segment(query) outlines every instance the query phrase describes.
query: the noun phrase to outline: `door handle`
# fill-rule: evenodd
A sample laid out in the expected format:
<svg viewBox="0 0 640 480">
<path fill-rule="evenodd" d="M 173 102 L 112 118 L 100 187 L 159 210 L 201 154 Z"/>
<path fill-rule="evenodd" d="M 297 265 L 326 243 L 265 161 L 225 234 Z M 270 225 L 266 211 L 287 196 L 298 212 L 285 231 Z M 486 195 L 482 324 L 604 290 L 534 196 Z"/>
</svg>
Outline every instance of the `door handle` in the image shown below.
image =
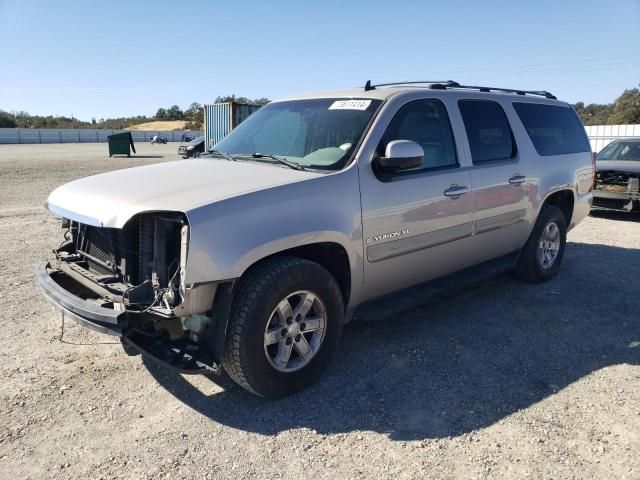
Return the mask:
<svg viewBox="0 0 640 480">
<path fill-rule="evenodd" d="M 454 185 L 444 191 L 444 195 L 448 197 L 456 197 L 462 194 L 468 193 L 469 191 L 468 187 L 464 186 L 460 186 Z"/>
<path fill-rule="evenodd" d="M 525 182 L 526 181 L 526 177 L 522 175 L 514 175 L 509 179 L 509 183 L 513 185 L 519 185 Z"/>
</svg>

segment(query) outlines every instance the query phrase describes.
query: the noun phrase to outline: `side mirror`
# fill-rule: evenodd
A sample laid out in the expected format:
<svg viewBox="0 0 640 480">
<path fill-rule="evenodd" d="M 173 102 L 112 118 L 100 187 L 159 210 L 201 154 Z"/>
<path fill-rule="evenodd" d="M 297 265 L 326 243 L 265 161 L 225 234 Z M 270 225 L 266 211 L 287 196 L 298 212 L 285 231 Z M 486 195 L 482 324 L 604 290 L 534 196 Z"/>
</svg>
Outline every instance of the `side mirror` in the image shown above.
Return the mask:
<svg viewBox="0 0 640 480">
<path fill-rule="evenodd" d="M 387 173 L 409 169 L 417 167 L 423 163 L 424 157 L 424 152 L 422 147 L 415 142 L 408 140 L 394 140 L 387 144 L 384 157 L 377 157 L 375 161 L 377 165 L 382 171 Z"/>
</svg>

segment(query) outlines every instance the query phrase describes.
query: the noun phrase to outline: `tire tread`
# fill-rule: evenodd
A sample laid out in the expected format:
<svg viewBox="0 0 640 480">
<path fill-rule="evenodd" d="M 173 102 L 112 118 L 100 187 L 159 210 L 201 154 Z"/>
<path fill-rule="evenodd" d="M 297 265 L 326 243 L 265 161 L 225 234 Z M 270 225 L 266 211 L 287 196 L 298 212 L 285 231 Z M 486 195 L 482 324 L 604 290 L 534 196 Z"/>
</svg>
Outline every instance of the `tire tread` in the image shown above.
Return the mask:
<svg viewBox="0 0 640 480">
<path fill-rule="evenodd" d="M 301 266 L 310 266 L 321 269 L 330 275 L 328 271 L 318 264 L 304 258 L 285 256 L 281 256 L 264 260 L 253 267 L 245 274 L 239 283 L 232 305 L 229 328 L 224 354 L 224 368 L 231 378 L 233 380 L 245 389 L 258 396 L 269 396 L 253 387 L 256 383 L 256 379 L 252 378 L 250 369 L 245 366 L 250 362 L 247 356 L 248 348 L 244 348 L 249 336 L 244 334 L 249 325 L 251 312 L 255 311 L 257 302 L 263 291 L 267 289 L 279 278 L 289 270 Z M 341 293 L 335 281 L 332 286 L 337 290 L 336 294 L 341 297 Z"/>
</svg>

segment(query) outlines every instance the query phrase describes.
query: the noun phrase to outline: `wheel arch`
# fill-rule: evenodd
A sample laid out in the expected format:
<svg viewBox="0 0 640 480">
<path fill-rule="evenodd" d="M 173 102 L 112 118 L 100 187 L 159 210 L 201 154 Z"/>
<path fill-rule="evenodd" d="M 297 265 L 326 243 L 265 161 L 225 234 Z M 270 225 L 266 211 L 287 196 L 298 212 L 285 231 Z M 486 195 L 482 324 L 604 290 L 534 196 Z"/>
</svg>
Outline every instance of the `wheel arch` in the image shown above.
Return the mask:
<svg viewBox="0 0 640 480">
<path fill-rule="evenodd" d="M 285 249 L 271 254 L 256 261 L 244 270 L 245 272 L 259 263 L 271 258 L 282 256 L 292 256 L 306 259 L 315 262 L 327 269 L 336 280 L 340 288 L 342 294 L 345 307 L 348 305 L 351 293 L 352 272 L 348 253 L 344 246 L 337 242 L 325 241 L 306 244 Z"/>
<path fill-rule="evenodd" d="M 542 202 L 540 212 L 544 207 L 546 205 L 551 205 L 555 206 L 561 210 L 565 219 L 567 229 L 570 227 L 575 203 L 575 193 L 570 189 L 561 189 L 548 193 Z"/>
</svg>

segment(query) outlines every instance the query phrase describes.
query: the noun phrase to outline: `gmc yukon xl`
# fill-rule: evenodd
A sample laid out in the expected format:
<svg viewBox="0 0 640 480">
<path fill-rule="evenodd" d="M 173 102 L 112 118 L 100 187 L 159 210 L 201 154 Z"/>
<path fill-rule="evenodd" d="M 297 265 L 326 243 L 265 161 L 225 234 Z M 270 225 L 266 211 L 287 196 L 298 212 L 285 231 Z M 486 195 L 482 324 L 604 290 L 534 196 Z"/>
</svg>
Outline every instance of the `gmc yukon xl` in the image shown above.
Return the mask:
<svg viewBox="0 0 640 480">
<path fill-rule="evenodd" d="M 65 316 L 94 329 L 120 337 L 127 351 L 140 352 L 185 373 L 227 372 L 239 385 L 262 397 L 279 397 L 299 390 L 317 380 L 337 346 L 343 325 L 355 318 L 372 319 L 386 317 L 424 301 L 431 295 L 508 269 L 524 281 L 541 282 L 552 278 L 561 266 L 567 232 L 590 213 L 594 177 L 593 157 L 584 129 L 572 108 L 547 92 L 468 86 L 447 80 L 376 85 L 286 98 L 263 107 L 200 158 L 163 163 L 101 174 L 62 185 L 51 193 L 45 206 L 62 220 L 65 239 L 51 260 L 36 267 L 36 279 L 47 297 Z"/>
</svg>

